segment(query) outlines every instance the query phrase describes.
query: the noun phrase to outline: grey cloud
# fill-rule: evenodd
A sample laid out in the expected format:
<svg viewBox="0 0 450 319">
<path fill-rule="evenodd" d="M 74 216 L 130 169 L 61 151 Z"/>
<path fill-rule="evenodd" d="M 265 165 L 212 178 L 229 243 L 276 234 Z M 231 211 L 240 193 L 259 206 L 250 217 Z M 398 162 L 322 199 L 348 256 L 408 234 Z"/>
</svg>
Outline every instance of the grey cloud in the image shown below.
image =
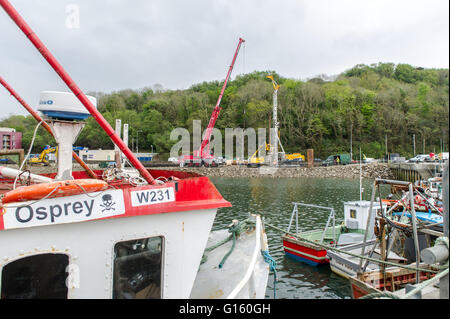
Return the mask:
<svg viewBox="0 0 450 319">
<path fill-rule="evenodd" d="M 448 67 L 448 25 L 448 0 L 420 1 L 398 0 L 394 1 L 320 0 L 308 1 L 274 0 L 196 0 L 192 1 L 172 0 L 42 0 L 38 1 L 10 0 L 17 9 L 76 82 L 83 90 L 108 92 L 128 88 L 137 89 L 159 83 L 169 89 L 183 89 L 203 81 L 224 80 L 239 37 L 244 37 L 246 43 L 238 58 L 233 75 L 256 70 L 274 70 L 286 77 L 302 79 L 320 74 L 337 74 L 359 63 L 392 62 L 427 67 Z M 4 12 L 0 9 L 0 75 L 31 105 L 36 105 L 41 90 L 69 90 Z M 10 113 L 26 114 L 19 104 L 0 87 L 1 119 Z M 80 29 L 70 29 L 65 26 L 66 6 L 72 3 L 78 5 L 80 10 Z"/>
</svg>

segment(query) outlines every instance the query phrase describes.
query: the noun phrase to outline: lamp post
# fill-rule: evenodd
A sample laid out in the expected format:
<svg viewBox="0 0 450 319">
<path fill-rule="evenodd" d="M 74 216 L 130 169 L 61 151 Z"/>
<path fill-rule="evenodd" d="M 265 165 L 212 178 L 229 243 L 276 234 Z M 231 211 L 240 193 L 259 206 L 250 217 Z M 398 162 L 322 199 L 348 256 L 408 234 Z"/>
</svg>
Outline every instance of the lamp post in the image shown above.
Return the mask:
<svg viewBox="0 0 450 319">
<path fill-rule="evenodd" d="M 139 153 L 138 144 L 138 140 L 139 132 L 142 132 L 142 130 L 137 130 L 137 134 L 136 145 L 136 153 Z"/>
</svg>

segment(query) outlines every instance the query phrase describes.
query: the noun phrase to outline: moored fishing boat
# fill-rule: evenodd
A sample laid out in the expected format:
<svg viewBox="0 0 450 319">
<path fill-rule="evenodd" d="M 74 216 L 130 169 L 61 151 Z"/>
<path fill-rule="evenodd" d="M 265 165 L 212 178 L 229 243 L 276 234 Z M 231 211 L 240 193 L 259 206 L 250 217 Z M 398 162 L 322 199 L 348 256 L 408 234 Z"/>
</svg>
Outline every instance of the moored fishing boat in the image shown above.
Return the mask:
<svg viewBox="0 0 450 319">
<path fill-rule="evenodd" d="M 300 203 L 294 203 L 294 207 L 287 232 L 283 237 L 283 247 L 287 256 L 314 266 L 324 264 L 328 264 L 330 260 L 327 254 L 328 250 L 327 247 L 332 247 L 339 248 L 354 244 L 362 241 L 367 220 L 369 216 L 368 210 L 370 202 L 361 200 L 361 201 L 344 202 L 344 221 L 342 225 L 335 225 L 335 213 L 333 208 Z M 310 207 L 318 209 L 325 209 L 331 211 L 324 229 L 319 229 L 302 232 L 298 231 L 298 206 Z M 294 217 L 296 217 L 296 232 L 295 236 L 289 233 Z M 379 210 L 381 207 L 376 204 L 371 208 L 375 211 Z M 374 236 L 372 231 L 370 237 Z M 374 218 L 371 223 L 373 226 Z"/>
<path fill-rule="evenodd" d="M 378 270 L 374 270 L 365 272 L 360 276 L 353 276 L 349 278 L 353 299 L 357 299 L 372 294 L 382 294 L 389 298 L 389 295 L 392 294 L 391 298 L 400 297 L 405 295 L 407 285 L 411 285 L 417 283 L 417 272 L 414 270 L 397 267 L 386 268 L 385 273 Z M 438 298 L 437 291 L 432 287 L 428 287 L 422 291 L 422 299 Z M 420 281 L 428 280 L 434 276 L 434 273 L 426 271 L 420 271 L 419 273 Z M 421 265 L 424 270 L 431 269 L 429 265 Z"/>
<path fill-rule="evenodd" d="M 381 255 L 379 247 L 371 250 L 377 240 L 373 239 L 366 242 L 361 241 L 344 247 L 339 247 L 339 250 L 328 250 L 327 257 L 329 258 L 330 268 L 334 273 L 346 279 L 356 275 L 358 271 L 361 256 L 375 259 L 368 262 L 365 266 L 367 271 L 375 271 L 380 268 L 378 263 L 376 260 L 381 260 Z M 390 251 L 386 259 L 388 262 L 406 264 L 407 259 L 398 255 L 394 252 Z M 363 245 L 366 249 L 364 255 L 360 255 Z"/>
<path fill-rule="evenodd" d="M 328 260 L 326 256 L 326 250 L 322 245 L 332 245 L 336 240 L 336 232 L 340 232 L 340 226 L 336 227 L 334 216 L 334 209 L 329 207 L 324 207 L 315 205 L 293 202 L 294 206 L 287 231 L 282 237 L 283 243 L 283 248 L 286 256 L 298 261 L 303 262 L 312 266 L 317 266 L 323 264 L 327 264 Z M 298 206 L 329 210 L 330 213 L 324 230 L 314 230 L 303 232 L 299 232 L 298 215 Z M 290 232 L 294 217 L 296 218 L 296 232 L 294 237 Z M 332 222 L 333 226 L 330 226 L 330 222 Z"/>
<path fill-rule="evenodd" d="M 5 0 L 0 0 L 0 4 L 55 70 L 73 92 L 71 102 L 61 102 L 60 108 L 47 114 L 54 117 L 46 120 L 58 144 L 58 172 L 49 174 L 35 175 L 22 171 L 1 170 L 3 175 L 12 173 L 13 177 L 3 176 L 1 189 L 0 240 L 9 244 L 0 246 L 1 298 L 139 298 L 189 298 L 198 277 L 198 272 L 209 237 L 215 235 L 211 230 L 217 209 L 232 206 L 221 195 L 208 178 L 192 173 L 163 170 L 146 170 L 97 110 L 93 102 L 77 86 L 14 8 Z M 215 272 L 215 281 L 203 282 L 202 288 L 211 285 L 224 287 L 222 295 L 197 295 L 203 298 L 263 298 L 270 266 L 266 262 L 268 247 L 263 225 L 258 215 L 252 215 L 252 222 L 238 238 L 234 254 L 242 257 L 246 252 L 249 258 L 240 258 L 240 273 L 231 278 L 229 272 Z M 72 171 L 72 145 L 85 124 L 79 121 L 79 112 L 72 111 L 84 106 L 113 141 L 135 169 L 123 169 Z M 208 256 L 213 260 L 216 252 L 212 251 Z M 61 121 L 61 113 L 70 108 Z M 70 117 L 70 112 L 78 117 Z"/>
<path fill-rule="evenodd" d="M 368 203 L 374 207 L 378 206 L 378 210 L 373 210 L 371 215 L 372 225 L 367 225 L 365 238 L 352 246 L 344 247 L 337 251 L 329 251 L 330 265 L 333 272 L 347 279 L 354 276 L 361 271 L 362 259 L 364 260 L 363 271 L 375 271 L 382 268 L 379 261 L 383 260 L 395 264 L 406 264 L 415 260 L 419 250 L 427 247 L 428 243 L 434 240 L 442 234 L 443 217 L 438 209 L 428 202 L 426 196 L 421 193 L 419 189 L 407 182 L 377 179 L 373 187 L 372 200 Z M 374 201 L 375 192 L 381 183 L 390 185 L 395 194 L 401 193 L 401 197 L 395 200 L 391 194 L 388 199 L 378 199 Z M 429 208 L 426 213 L 416 211 L 418 198 L 425 201 Z M 412 235 L 413 228 L 422 233 L 415 239 Z M 377 240 L 373 239 L 375 225 Z M 391 236 L 387 238 L 387 231 L 392 232 Z M 435 209 L 433 214 L 431 208 Z"/>
</svg>

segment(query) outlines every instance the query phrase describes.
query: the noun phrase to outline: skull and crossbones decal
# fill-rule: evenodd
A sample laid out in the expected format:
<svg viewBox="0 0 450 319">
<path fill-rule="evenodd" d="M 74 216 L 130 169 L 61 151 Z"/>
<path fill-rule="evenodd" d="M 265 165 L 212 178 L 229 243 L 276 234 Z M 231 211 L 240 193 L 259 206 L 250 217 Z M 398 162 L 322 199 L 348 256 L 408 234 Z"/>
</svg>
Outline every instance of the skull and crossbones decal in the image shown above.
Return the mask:
<svg viewBox="0 0 450 319">
<path fill-rule="evenodd" d="M 115 208 L 113 207 L 116 203 L 112 201 L 112 197 L 110 194 L 106 194 L 102 196 L 102 198 L 103 204 L 100 204 L 101 207 L 103 207 L 102 212 L 106 211 L 115 210 Z"/>
</svg>

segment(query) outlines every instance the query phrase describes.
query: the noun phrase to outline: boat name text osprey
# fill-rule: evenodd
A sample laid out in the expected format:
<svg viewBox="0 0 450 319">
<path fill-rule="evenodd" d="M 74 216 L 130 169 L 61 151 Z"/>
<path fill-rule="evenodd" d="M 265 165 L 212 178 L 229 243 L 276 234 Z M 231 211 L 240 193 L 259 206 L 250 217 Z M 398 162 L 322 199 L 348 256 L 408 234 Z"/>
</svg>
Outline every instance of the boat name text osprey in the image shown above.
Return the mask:
<svg viewBox="0 0 450 319">
<path fill-rule="evenodd" d="M 125 208 L 122 190 L 109 190 L 107 191 L 71 196 L 19 203 L 5 204 L 4 223 L 6 229 L 67 223 L 77 222 L 125 214 Z"/>
</svg>

